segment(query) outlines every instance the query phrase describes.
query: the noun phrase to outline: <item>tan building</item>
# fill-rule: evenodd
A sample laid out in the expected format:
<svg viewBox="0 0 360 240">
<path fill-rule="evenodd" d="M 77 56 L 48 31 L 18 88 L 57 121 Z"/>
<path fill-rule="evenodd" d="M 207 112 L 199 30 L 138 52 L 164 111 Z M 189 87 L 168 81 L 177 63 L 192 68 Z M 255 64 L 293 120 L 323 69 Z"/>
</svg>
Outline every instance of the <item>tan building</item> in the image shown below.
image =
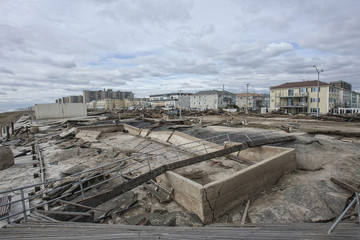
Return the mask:
<svg viewBox="0 0 360 240">
<path fill-rule="evenodd" d="M 327 83 L 319 81 L 313 80 L 315 81 L 306 81 L 285 83 L 278 86 L 270 87 L 270 108 L 273 109 L 279 108 L 289 113 L 297 114 L 295 113 L 317 113 L 317 107 L 319 106 L 319 114 L 325 114 L 334 112 L 340 105 L 340 87 L 331 85 Z"/>
<path fill-rule="evenodd" d="M 89 109 L 110 110 L 128 109 L 132 108 L 133 109 L 138 108 L 142 108 L 146 107 L 147 103 L 147 99 L 145 98 L 134 98 L 133 100 L 125 99 L 124 100 L 118 99 L 105 99 L 97 101 L 90 101 L 92 102 L 86 104 Z"/>
<path fill-rule="evenodd" d="M 238 93 L 240 94 L 236 94 L 236 105 L 240 108 L 253 108 L 270 107 L 268 106 L 269 102 L 269 95 L 265 94 L 249 93 Z"/>
</svg>

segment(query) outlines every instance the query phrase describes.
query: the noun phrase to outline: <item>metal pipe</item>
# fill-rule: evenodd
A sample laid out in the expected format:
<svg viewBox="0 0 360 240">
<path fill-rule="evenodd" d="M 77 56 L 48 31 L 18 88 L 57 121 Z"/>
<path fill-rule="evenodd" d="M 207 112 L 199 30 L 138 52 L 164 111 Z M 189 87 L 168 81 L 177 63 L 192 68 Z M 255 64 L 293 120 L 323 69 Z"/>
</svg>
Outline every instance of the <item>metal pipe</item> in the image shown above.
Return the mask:
<svg viewBox="0 0 360 240">
<path fill-rule="evenodd" d="M 354 199 L 352 201 L 342 213 L 336 220 L 335 222 L 330 228 L 328 232 L 329 235 L 334 229 L 335 229 L 338 224 L 342 219 L 348 211 L 354 204 L 357 200 L 357 199 L 355 196 Z M 356 194 L 358 194 L 357 192 Z"/>
</svg>

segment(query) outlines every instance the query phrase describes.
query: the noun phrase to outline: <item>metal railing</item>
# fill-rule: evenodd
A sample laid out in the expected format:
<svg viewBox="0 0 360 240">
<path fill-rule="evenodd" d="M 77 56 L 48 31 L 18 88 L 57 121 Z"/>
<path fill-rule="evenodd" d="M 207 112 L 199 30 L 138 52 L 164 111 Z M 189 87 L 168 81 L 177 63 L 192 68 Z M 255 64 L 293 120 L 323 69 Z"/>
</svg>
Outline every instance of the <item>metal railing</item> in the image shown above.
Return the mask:
<svg viewBox="0 0 360 240">
<path fill-rule="evenodd" d="M 27 221 L 27 213 L 41 207 L 47 206 L 55 201 L 69 197 L 80 196 L 83 198 L 87 197 L 86 192 L 103 184 L 119 178 L 122 182 L 126 180 L 128 174 L 137 175 L 141 169 L 145 169 L 141 174 L 151 170 L 156 165 L 162 165 L 160 161 L 155 161 L 158 159 L 164 159 L 165 155 L 170 155 L 177 161 L 218 150 L 226 142 L 234 142 L 238 143 L 247 142 L 255 143 L 261 141 L 268 140 L 272 138 L 281 136 L 278 132 L 272 131 L 265 133 L 252 133 L 248 134 L 236 133 L 223 134 L 203 139 L 174 146 L 166 146 L 142 153 L 138 153 L 126 158 L 99 166 L 85 171 L 68 176 L 56 179 L 48 180 L 36 184 L 28 185 L 0 192 L 0 197 L 12 195 L 10 202 L 0 204 L 0 208 L 17 204 L 21 204 L 20 210 L 0 217 L 0 220 L 8 219 L 8 222 L 17 220 L 22 218 L 23 214 L 23 220 Z M 32 192 L 33 187 L 42 189 L 38 193 Z M 41 161 L 41 154 L 39 146 L 36 146 L 37 152 Z M 41 201 L 35 204 L 31 202 L 41 196 Z M 68 191 L 70 187 L 76 187 L 74 191 Z M 62 184 L 68 180 L 70 184 Z M 51 195 L 56 196 L 51 198 Z M 91 180 L 94 180 L 92 184 Z"/>
</svg>

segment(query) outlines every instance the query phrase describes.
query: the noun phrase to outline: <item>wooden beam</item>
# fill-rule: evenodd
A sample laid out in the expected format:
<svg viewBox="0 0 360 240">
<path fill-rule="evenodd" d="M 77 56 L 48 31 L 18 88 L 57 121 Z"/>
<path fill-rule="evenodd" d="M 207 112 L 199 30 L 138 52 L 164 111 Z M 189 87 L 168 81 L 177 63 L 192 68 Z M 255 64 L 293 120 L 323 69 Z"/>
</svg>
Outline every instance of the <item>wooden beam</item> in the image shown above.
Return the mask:
<svg viewBox="0 0 360 240">
<path fill-rule="evenodd" d="M 75 212 L 59 211 L 42 210 L 35 210 L 38 212 L 42 214 L 49 215 L 60 215 L 77 216 L 84 216 L 91 217 L 92 215 L 91 213 L 85 212 Z"/>
<path fill-rule="evenodd" d="M 334 178 L 330 178 L 330 180 L 339 186 L 348 191 L 352 193 L 359 193 L 360 191 L 360 189 L 354 187 L 341 181 Z"/>
<path fill-rule="evenodd" d="M 78 207 L 87 209 L 91 210 L 95 210 L 104 212 L 108 212 L 106 211 L 105 210 L 92 207 L 87 206 L 77 203 L 72 202 L 59 199 L 57 201 L 64 204 L 72 205 Z"/>
</svg>

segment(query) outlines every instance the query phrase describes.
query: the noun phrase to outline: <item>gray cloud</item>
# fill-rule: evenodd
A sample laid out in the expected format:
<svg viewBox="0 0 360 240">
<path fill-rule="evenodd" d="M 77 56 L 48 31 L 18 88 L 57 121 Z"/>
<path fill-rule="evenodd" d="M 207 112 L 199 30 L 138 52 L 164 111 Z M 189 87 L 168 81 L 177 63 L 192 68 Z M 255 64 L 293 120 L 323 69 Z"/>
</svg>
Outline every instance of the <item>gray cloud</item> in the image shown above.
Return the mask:
<svg viewBox="0 0 360 240">
<path fill-rule="evenodd" d="M 136 96 L 147 96 L 155 93 L 181 90 L 204 90 L 210 88 L 221 89 L 224 83 L 226 89 L 241 92 L 245 90 L 246 83 L 250 83 L 251 89 L 255 91 L 266 91 L 270 85 L 276 85 L 285 82 L 317 78 L 313 65 L 325 70 L 320 77 L 325 81 L 343 80 L 352 83 L 354 89 L 359 90 L 360 29 L 357 25 L 360 21 L 360 2 L 355 0 L 302 1 L 298 0 L 292 1 L 278 0 L 270 1 L 244 0 L 240 1 L 226 0 L 220 2 L 215 0 L 177 1 L 165 0 L 101 1 L 95 0 L 85 1 L 4 1 L 0 10 L 0 83 L 1 87 L 0 102 L 11 109 L 22 104 L 25 106 L 40 102 L 53 101 L 58 97 L 81 94 L 83 89 L 96 89 L 109 88 L 133 91 Z"/>
</svg>

